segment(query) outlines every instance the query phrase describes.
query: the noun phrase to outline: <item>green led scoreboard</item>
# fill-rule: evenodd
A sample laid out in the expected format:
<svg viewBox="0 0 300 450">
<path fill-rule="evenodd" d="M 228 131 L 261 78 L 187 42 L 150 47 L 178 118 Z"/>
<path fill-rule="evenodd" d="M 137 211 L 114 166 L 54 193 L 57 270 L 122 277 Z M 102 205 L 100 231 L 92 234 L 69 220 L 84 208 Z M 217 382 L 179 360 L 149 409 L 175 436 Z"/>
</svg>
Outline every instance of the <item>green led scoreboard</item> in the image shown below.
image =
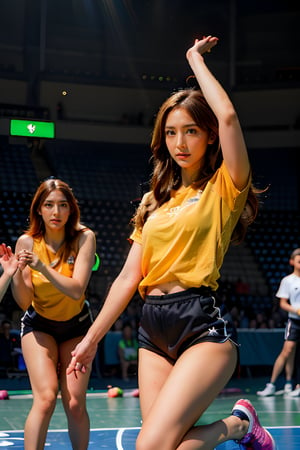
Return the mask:
<svg viewBox="0 0 300 450">
<path fill-rule="evenodd" d="M 14 119 L 10 119 L 10 135 L 15 136 L 43 138 L 47 138 L 52 139 L 55 137 L 55 126 L 54 122 L 39 121 L 33 120 L 32 121 L 28 120 Z"/>
</svg>

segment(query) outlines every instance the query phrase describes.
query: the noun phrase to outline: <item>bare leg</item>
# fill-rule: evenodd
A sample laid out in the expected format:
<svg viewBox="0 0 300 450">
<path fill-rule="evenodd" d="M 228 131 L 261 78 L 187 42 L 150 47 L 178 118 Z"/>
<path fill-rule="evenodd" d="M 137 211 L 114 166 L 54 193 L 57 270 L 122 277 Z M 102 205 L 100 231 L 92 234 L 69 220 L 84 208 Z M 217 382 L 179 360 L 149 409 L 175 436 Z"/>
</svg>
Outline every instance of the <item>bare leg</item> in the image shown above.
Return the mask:
<svg viewBox="0 0 300 450">
<path fill-rule="evenodd" d="M 289 382 L 292 378 L 294 365 L 294 361 L 296 346 L 296 342 L 292 341 L 285 341 L 281 352 L 277 358 L 274 365 L 271 378 L 271 383 L 275 383 L 285 366 L 286 370 L 286 378 Z"/>
<path fill-rule="evenodd" d="M 295 376 L 296 384 L 295 388 L 298 389 L 300 388 L 300 346 L 298 342 L 296 348 L 295 356 L 294 361 L 295 359 L 295 368 L 294 366 L 295 372 Z"/>
<path fill-rule="evenodd" d="M 43 450 L 44 448 L 49 423 L 55 407 L 58 389 L 57 366 L 58 355 L 56 342 L 52 337 L 44 333 L 38 332 L 32 332 L 22 337 L 22 349 L 30 380 L 33 396 L 33 404 L 26 420 L 24 431 L 24 446 L 25 450 Z"/>
<path fill-rule="evenodd" d="M 194 428 L 189 431 L 177 449 L 184 450 L 213 450 L 216 446 L 229 440 L 240 439 L 246 434 L 249 426 L 249 421 L 243 421 L 236 417 L 231 415 L 225 419 L 213 423 L 209 425 L 200 426 Z"/>
<path fill-rule="evenodd" d="M 88 369 L 86 373 L 76 372 L 76 377 L 74 372 L 67 376 L 66 373 L 66 368 L 68 367 L 71 357 L 71 351 L 82 338 L 76 338 L 60 344 L 59 350 L 59 354 L 61 365 L 61 370 L 60 374 L 62 399 L 68 422 L 69 434 L 73 450 L 84 450 L 88 449 L 90 425 L 89 418 L 86 407 L 86 390 L 87 390 L 90 373 L 90 369 Z"/>
<path fill-rule="evenodd" d="M 241 439 L 247 431 L 249 423 L 233 416 L 206 426 L 191 428 L 216 397 L 229 380 L 234 371 L 237 359 L 237 353 L 231 341 L 225 343 L 219 344 L 207 342 L 198 344 L 185 351 L 174 366 L 160 356 L 144 349 L 140 349 L 139 362 L 139 377 L 140 395 L 143 423 L 136 445 L 136 450 L 149 450 L 200 449 L 211 450 L 217 445 L 230 439 Z"/>
</svg>

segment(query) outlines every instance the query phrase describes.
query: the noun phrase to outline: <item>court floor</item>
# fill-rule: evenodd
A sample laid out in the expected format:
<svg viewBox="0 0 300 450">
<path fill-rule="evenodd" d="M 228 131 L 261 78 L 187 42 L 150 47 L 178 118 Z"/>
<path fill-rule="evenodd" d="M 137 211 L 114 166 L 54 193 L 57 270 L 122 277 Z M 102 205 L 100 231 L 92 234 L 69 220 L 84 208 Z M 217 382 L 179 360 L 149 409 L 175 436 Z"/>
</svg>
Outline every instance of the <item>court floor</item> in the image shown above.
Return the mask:
<svg viewBox="0 0 300 450">
<path fill-rule="evenodd" d="M 257 387 L 251 380 L 247 380 L 247 387 L 235 388 L 229 388 L 215 400 L 198 422 L 198 424 L 205 424 L 222 418 L 228 415 L 237 399 L 242 398 L 248 398 L 256 408 L 263 425 L 267 427 L 277 443 L 277 450 L 300 450 L 300 398 L 288 398 L 282 395 L 277 395 L 273 397 L 260 398 L 255 395 Z M 91 427 L 89 450 L 103 449 L 114 450 L 135 450 L 135 440 L 141 424 L 141 419 L 138 398 L 132 396 L 133 389 L 125 389 L 123 397 L 115 398 L 108 398 L 107 390 L 89 391 L 87 395 L 87 405 L 90 417 Z M 0 448 L 7 449 L 23 449 L 23 426 L 32 401 L 32 397 L 30 391 L 25 392 L 11 391 L 8 400 L 0 400 Z M 58 396 L 56 409 L 51 421 L 47 438 L 46 447 L 53 450 L 72 449 L 68 438 L 66 418 L 62 406 L 61 400 Z M 242 450 L 232 440 L 217 447 L 217 450 Z"/>
</svg>

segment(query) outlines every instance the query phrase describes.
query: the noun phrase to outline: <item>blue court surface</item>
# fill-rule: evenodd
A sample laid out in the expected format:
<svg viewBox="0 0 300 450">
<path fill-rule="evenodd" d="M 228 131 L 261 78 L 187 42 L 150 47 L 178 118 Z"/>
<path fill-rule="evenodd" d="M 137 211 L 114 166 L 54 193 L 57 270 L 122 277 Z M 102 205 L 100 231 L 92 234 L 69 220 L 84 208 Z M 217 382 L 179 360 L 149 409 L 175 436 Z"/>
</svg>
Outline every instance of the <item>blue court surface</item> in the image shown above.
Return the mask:
<svg viewBox="0 0 300 450">
<path fill-rule="evenodd" d="M 92 429 L 90 436 L 89 450 L 107 449 L 112 450 L 135 450 L 135 441 L 140 428 L 104 428 L 102 429 Z M 300 450 L 300 427 L 276 427 L 268 428 L 276 442 L 277 450 Z M 45 448 L 57 450 L 64 450 L 71 449 L 70 442 L 68 436 L 67 430 L 54 430 L 48 432 L 48 434 Z M 23 449 L 23 431 L 0 431 L 0 448 L 5 449 Z M 242 447 L 232 441 L 227 442 L 218 446 L 216 450 L 242 450 Z"/>
</svg>

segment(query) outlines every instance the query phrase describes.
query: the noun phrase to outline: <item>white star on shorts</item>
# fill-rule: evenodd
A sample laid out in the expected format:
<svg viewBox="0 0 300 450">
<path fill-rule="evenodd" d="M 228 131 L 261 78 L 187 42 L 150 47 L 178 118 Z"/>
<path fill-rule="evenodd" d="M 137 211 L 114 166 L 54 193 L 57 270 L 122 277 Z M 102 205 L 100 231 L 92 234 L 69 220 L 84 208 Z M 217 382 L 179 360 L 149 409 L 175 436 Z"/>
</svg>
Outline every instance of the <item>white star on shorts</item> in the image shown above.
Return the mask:
<svg viewBox="0 0 300 450">
<path fill-rule="evenodd" d="M 215 336 L 219 334 L 217 330 L 216 331 L 215 327 L 211 327 L 213 328 L 209 328 L 208 332 L 209 331 L 208 335 L 211 336 Z"/>
</svg>

